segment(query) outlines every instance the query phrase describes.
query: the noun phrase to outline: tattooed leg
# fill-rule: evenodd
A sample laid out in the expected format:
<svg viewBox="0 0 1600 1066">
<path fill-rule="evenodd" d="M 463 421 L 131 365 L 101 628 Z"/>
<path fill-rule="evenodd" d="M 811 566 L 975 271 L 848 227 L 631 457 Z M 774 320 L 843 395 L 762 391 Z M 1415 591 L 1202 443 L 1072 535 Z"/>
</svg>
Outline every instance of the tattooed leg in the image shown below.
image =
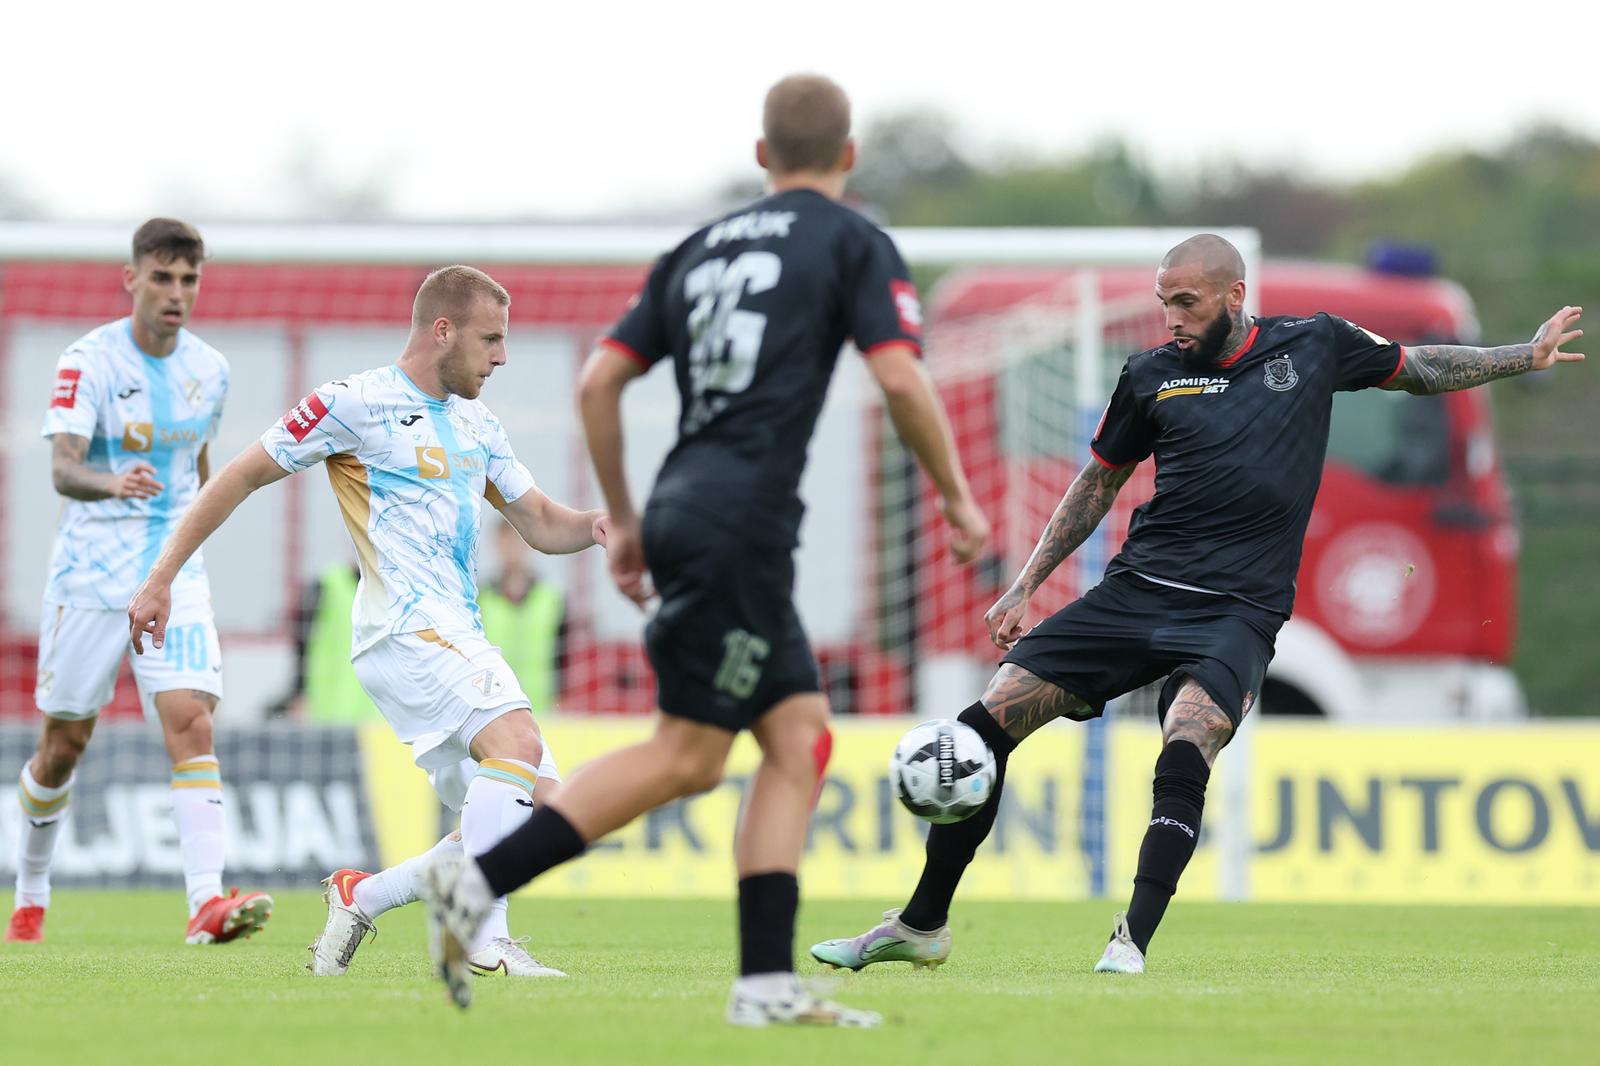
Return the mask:
<svg viewBox="0 0 1600 1066">
<path fill-rule="evenodd" d="M 1183 683 L 1167 711 L 1163 724 L 1163 738 L 1169 744 L 1176 740 L 1184 740 L 1194 745 L 1203 756 L 1208 767 L 1212 765 L 1223 747 L 1232 739 L 1234 728 L 1231 719 L 1199 684 L 1191 679 Z"/>
<path fill-rule="evenodd" d="M 1014 744 L 1020 742 L 1040 727 L 1058 717 L 1082 721 L 1093 716 L 1087 703 L 1080 698 L 1014 664 L 1006 663 L 1000 666 L 986 690 L 981 701 L 984 707 Z"/>
</svg>

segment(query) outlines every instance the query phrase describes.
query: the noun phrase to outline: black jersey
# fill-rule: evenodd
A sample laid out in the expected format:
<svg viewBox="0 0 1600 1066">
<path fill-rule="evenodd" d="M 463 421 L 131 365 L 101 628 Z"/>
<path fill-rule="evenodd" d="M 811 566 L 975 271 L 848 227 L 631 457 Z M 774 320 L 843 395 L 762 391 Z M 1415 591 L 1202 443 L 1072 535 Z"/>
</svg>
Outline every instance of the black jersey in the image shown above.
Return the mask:
<svg viewBox="0 0 1600 1066">
<path fill-rule="evenodd" d="M 921 310 L 905 266 L 888 235 L 859 214 L 812 190 L 791 190 L 764 199 L 701 229 L 657 262 L 638 300 L 612 331 L 608 341 L 647 366 L 672 355 L 681 404 L 678 438 L 658 476 L 650 499 L 689 507 L 759 538 L 795 542 L 802 511 L 798 490 L 810 441 L 838 355 L 848 337 L 869 357 L 877 347 L 899 342 L 921 348 Z"/>
<path fill-rule="evenodd" d="M 1107 573 L 1130 572 L 1232 596 L 1289 616 L 1304 535 L 1320 482 L 1329 433 L 1333 394 L 1385 384 L 1398 373 L 1406 355 L 1402 347 L 1330 314 L 1305 318 L 1257 318 L 1242 350 L 1223 361 L 1198 367 L 1171 344 L 1136 354 L 1126 362 L 1091 447 L 1098 461 L 1117 468 L 1155 454 L 1155 497 L 1134 511 L 1124 549 L 1108 564 Z"/>
</svg>

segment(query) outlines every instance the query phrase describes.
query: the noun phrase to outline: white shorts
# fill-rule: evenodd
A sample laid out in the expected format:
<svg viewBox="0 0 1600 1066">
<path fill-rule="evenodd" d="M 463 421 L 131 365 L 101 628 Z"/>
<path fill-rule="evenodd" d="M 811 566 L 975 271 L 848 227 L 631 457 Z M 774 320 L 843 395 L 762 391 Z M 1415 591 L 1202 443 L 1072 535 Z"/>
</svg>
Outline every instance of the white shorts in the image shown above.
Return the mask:
<svg viewBox="0 0 1600 1066">
<path fill-rule="evenodd" d="M 144 716 L 153 722 L 158 720 L 153 697 L 171 690 L 197 690 L 222 698 L 221 654 L 207 585 L 187 582 L 173 590 L 173 603 L 162 650 L 153 649 L 146 638 L 144 655 L 132 654 L 127 612 L 47 603 L 43 604 L 35 697 L 36 705 L 47 717 L 76 720 L 94 717 L 111 700 L 123 656 L 130 656 Z"/>
<path fill-rule="evenodd" d="M 431 630 L 386 637 L 356 656 L 352 663 L 359 682 L 401 740 L 412 747 L 415 764 L 427 772 L 443 803 L 457 811 L 478 765 L 471 755 L 471 742 L 484 727 L 505 714 L 529 708 L 531 703 L 500 653 L 481 633 L 452 632 L 444 636 Z M 537 776 L 559 782 L 559 772 L 547 742 Z"/>
</svg>

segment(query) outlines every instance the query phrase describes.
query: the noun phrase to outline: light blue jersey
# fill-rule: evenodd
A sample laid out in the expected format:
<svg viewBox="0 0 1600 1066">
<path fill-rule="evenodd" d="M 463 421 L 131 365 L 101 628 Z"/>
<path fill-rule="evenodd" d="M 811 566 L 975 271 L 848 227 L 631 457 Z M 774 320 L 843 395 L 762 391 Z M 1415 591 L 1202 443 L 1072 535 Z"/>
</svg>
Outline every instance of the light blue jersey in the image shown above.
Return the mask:
<svg viewBox="0 0 1600 1066">
<path fill-rule="evenodd" d="M 323 461 L 354 545 L 361 575 L 353 613 L 353 656 L 386 636 L 427 631 L 481 632 L 476 581 L 481 499 L 501 507 L 534 488 L 534 478 L 515 456 L 503 427 L 482 402 L 452 396 L 440 402 L 420 390 L 393 364 L 319 386 L 259 439 L 263 448 L 283 469 L 294 472 Z"/>
<path fill-rule="evenodd" d="M 151 464 L 164 489 L 152 499 L 66 500 L 53 550 L 44 602 L 74 607 L 123 610 L 149 572 L 165 540 L 199 491 L 198 460 L 201 449 L 215 434 L 229 385 L 229 364 L 221 354 L 188 331 L 180 330 L 175 351 L 164 358 L 145 355 L 134 342 L 129 318 L 98 327 L 69 347 L 59 359 L 53 394 L 44 421 L 43 435 L 69 434 L 90 440 L 87 462 L 92 469 L 116 473 L 142 461 Z M 205 583 L 202 555 L 196 550 L 177 581 Z"/>
</svg>

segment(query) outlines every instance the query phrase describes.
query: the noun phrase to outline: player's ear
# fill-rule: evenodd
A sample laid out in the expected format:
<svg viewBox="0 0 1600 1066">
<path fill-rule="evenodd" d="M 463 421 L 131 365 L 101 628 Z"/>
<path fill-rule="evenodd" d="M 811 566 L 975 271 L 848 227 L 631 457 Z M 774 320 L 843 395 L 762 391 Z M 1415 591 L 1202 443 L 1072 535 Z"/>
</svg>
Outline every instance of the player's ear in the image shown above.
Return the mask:
<svg viewBox="0 0 1600 1066">
<path fill-rule="evenodd" d="M 1242 279 L 1234 282 L 1230 287 L 1228 294 L 1228 302 L 1231 311 L 1237 312 L 1242 310 L 1245 302 L 1246 290 L 1246 283 Z"/>
<path fill-rule="evenodd" d="M 453 326 L 449 317 L 440 316 L 434 320 L 432 334 L 435 341 L 442 346 L 448 347 L 451 341 Z"/>
<path fill-rule="evenodd" d="M 769 162 L 769 157 L 766 142 L 764 138 L 759 138 L 755 143 L 755 157 L 758 164 L 762 169 L 766 170 L 770 169 Z"/>
<path fill-rule="evenodd" d="M 854 169 L 857 161 L 857 146 L 854 138 L 848 138 L 843 146 L 838 166 L 839 172 L 848 173 Z"/>
<path fill-rule="evenodd" d="M 129 264 L 124 264 L 122 268 L 122 281 L 125 292 L 132 295 L 134 283 L 137 277 L 137 269 L 135 265 Z"/>
</svg>

